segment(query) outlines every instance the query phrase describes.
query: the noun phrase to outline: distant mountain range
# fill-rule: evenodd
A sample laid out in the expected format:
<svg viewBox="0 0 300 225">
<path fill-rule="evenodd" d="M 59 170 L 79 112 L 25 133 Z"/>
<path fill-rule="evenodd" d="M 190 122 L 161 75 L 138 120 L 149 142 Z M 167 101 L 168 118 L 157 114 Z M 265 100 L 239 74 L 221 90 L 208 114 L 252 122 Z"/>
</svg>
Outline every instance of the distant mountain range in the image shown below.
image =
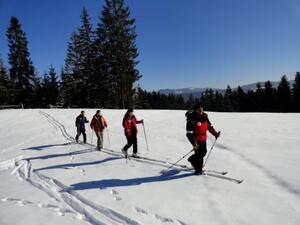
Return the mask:
<svg viewBox="0 0 300 225">
<path fill-rule="evenodd" d="M 169 94 L 181 95 L 186 99 L 188 99 L 191 94 L 195 97 L 201 97 L 202 93 L 204 93 L 207 89 L 211 89 L 209 88 L 195 88 L 191 87 L 192 88 L 169 89 L 161 89 L 158 91 L 159 93 L 168 95 Z M 265 82 L 258 82 L 256 83 L 253 83 L 241 86 L 242 89 L 246 92 L 250 91 L 251 90 L 256 90 L 257 84 L 260 83 L 263 88 Z M 213 90 L 223 94 L 225 93 L 226 89 L 211 88 L 213 89 Z M 275 88 L 277 88 L 279 84 L 279 81 L 272 81 L 272 86 Z M 290 81 L 290 84 L 292 88 L 293 82 L 294 81 Z M 231 89 L 233 89 L 233 90 L 237 89 L 237 87 Z"/>
</svg>

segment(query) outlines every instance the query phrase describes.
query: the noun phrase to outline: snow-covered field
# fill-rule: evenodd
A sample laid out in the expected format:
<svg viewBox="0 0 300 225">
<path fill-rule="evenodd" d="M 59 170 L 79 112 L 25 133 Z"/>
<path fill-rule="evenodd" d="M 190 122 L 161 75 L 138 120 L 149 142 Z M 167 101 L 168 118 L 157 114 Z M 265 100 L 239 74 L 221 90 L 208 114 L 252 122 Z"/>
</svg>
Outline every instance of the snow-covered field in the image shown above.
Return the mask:
<svg viewBox="0 0 300 225">
<path fill-rule="evenodd" d="M 208 113 L 215 128 L 222 131 L 222 136 L 218 141 L 206 167 L 210 170 L 229 172 L 224 176 L 212 171 L 202 176 L 194 176 L 191 171 L 177 166 L 164 174 L 159 173 L 189 151 L 191 147 L 185 137 L 185 122 L 184 111 L 136 110 L 137 118 L 144 118 L 149 142 L 150 151 L 146 150 L 142 127 L 139 127 L 139 154 L 154 160 L 126 160 L 120 156 L 120 149 L 125 143 L 121 122 L 124 111 L 118 110 L 103 110 L 109 124 L 111 147 L 106 135 L 104 139 L 107 149 L 103 152 L 96 152 L 90 145 L 74 144 L 75 129 L 74 121 L 80 110 L 54 109 L 56 110 L 4 110 L 0 112 L 0 225 L 30 225 L 129 224 L 146 224 L 239 225 L 300 225 L 300 114 L 270 114 Z M 95 109 L 86 109 L 88 120 L 94 115 Z M 91 130 L 87 128 L 88 142 L 91 142 Z M 214 140 L 211 136 L 208 142 L 208 150 Z M 180 164 L 189 165 L 185 158 Z M 238 179 L 244 179 L 243 183 L 237 184 Z M 94 135 L 93 144 L 97 143 Z"/>
</svg>

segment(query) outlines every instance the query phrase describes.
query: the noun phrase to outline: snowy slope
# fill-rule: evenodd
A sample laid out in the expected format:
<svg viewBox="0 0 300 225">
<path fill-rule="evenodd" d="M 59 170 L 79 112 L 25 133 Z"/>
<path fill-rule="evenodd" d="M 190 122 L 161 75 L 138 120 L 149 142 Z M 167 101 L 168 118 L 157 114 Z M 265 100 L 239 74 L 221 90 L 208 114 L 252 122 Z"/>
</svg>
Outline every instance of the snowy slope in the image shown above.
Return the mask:
<svg viewBox="0 0 300 225">
<path fill-rule="evenodd" d="M 103 110 L 109 124 L 111 147 L 106 136 L 105 145 L 107 149 L 103 152 L 97 152 L 90 145 L 74 144 L 75 127 L 74 122 L 79 110 L 54 109 L 56 110 L 8 110 L 0 111 L 1 120 L 0 127 L 0 225 L 26 224 L 34 225 L 41 224 L 49 225 L 56 224 L 68 225 L 73 224 L 191 224 L 197 225 L 201 224 L 216 225 L 236 224 L 271 225 L 277 224 L 296 225 L 300 224 L 300 114 L 267 114 L 209 113 L 210 119 L 216 128 L 222 130 L 222 136 L 218 141 L 207 165 L 207 170 L 228 171 L 227 175 L 223 176 L 211 171 L 207 176 L 194 176 L 189 170 L 177 167 L 162 175 L 161 172 L 192 148 L 185 138 L 185 124 L 184 111 L 136 110 L 137 118 L 144 118 L 151 151 L 147 151 L 141 125 L 138 134 L 140 155 L 154 160 L 126 160 L 119 155 L 120 150 L 125 143 L 121 122 L 124 110 Z M 95 110 L 86 109 L 87 118 L 91 118 Z M 92 139 L 91 131 L 87 128 L 88 142 Z M 213 137 L 209 138 L 208 148 L 212 145 Z M 243 183 L 237 185 L 236 180 L 244 179 Z M 180 164 L 189 165 L 185 159 Z M 97 143 L 94 135 L 93 144 Z"/>
</svg>

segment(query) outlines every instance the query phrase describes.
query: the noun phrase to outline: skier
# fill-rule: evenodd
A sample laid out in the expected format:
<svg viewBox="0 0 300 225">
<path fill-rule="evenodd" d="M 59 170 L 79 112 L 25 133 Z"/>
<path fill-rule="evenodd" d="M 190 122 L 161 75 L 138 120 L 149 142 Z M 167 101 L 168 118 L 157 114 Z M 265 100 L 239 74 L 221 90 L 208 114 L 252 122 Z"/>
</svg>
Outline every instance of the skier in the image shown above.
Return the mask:
<svg viewBox="0 0 300 225">
<path fill-rule="evenodd" d="M 87 139 L 85 129 L 85 123 L 88 123 L 89 122 L 85 116 L 85 112 L 83 111 L 81 111 L 81 114 L 76 118 L 75 125 L 77 128 L 77 134 L 75 138 L 77 143 L 78 143 L 79 136 L 82 134 L 83 134 L 83 138 L 85 144 Z"/>
<path fill-rule="evenodd" d="M 132 157 L 137 158 L 138 158 L 137 151 L 137 134 L 138 130 L 137 128 L 137 124 L 144 123 L 143 119 L 141 120 L 137 120 L 134 114 L 134 110 L 131 108 L 129 109 L 128 109 L 123 119 L 123 124 L 125 135 L 127 140 L 127 144 L 123 147 L 122 152 L 125 156 L 127 159 L 128 153 L 127 155 L 127 151 L 133 144 L 133 153 Z"/>
<path fill-rule="evenodd" d="M 208 115 L 205 113 L 202 105 L 198 103 L 194 107 L 194 108 L 193 112 L 189 112 L 187 118 L 187 132 L 188 130 L 187 136 L 189 140 L 192 144 L 194 148 L 195 153 L 187 159 L 191 164 L 195 170 L 196 175 L 197 174 L 202 174 L 203 163 L 203 159 L 207 152 L 206 145 L 207 135 L 207 131 L 208 131 L 213 135 L 214 135 L 216 139 L 220 137 L 220 130 L 218 133 L 211 124 L 209 120 Z"/>
<path fill-rule="evenodd" d="M 95 131 L 97 138 L 97 148 L 100 152 L 103 147 L 103 132 L 106 127 L 107 127 L 107 123 L 106 120 L 102 114 L 100 110 L 97 110 L 95 115 L 94 115 L 90 125 L 91 129 Z"/>
</svg>

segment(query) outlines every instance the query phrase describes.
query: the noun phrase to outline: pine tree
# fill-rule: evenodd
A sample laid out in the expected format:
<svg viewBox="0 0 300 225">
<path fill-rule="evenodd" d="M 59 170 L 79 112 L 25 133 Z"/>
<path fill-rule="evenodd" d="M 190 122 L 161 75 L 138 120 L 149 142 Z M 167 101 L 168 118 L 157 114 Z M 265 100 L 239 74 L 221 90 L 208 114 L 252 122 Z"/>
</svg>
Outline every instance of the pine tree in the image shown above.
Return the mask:
<svg viewBox="0 0 300 225">
<path fill-rule="evenodd" d="M 223 101 L 223 95 L 217 91 L 215 94 L 215 110 L 221 112 L 225 111 L 224 110 L 224 106 L 223 103 L 224 99 Z"/>
<path fill-rule="evenodd" d="M 32 101 L 32 107 L 37 108 L 41 108 L 46 107 L 44 97 L 45 94 L 42 83 L 42 79 L 39 76 L 35 76 L 34 81 L 34 93 Z"/>
<path fill-rule="evenodd" d="M 102 12 L 101 19 L 96 31 L 97 35 L 97 42 L 101 43 L 102 55 L 102 59 L 105 66 L 105 77 L 111 80 L 112 88 L 111 90 L 114 97 L 114 104 L 120 108 L 124 108 L 132 105 L 133 97 L 135 91 L 133 86 L 135 82 L 139 80 L 140 77 L 139 72 L 136 68 L 137 63 L 138 51 L 135 42 L 136 37 L 135 26 L 135 19 L 130 19 L 130 11 L 128 7 L 124 5 L 124 0 L 105 0 L 105 5 Z"/>
<path fill-rule="evenodd" d="M 265 103 L 264 94 L 264 90 L 262 88 L 260 83 L 257 83 L 255 93 L 256 109 L 255 111 L 260 112 L 262 112 L 264 108 L 265 104 L 263 103 Z"/>
<path fill-rule="evenodd" d="M 58 104 L 59 96 L 59 85 L 58 80 L 55 69 L 51 66 L 49 69 L 49 72 L 44 75 L 43 83 L 44 101 L 44 106 L 53 106 Z"/>
<path fill-rule="evenodd" d="M 294 109 L 296 112 L 300 112 L 300 72 L 297 72 L 295 76 L 295 78 L 293 86 L 293 101 Z"/>
<path fill-rule="evenodd" d="M 193 95 L 194 94 L 190 94 L 188 99 L 186 103 L 186 109 L 192 109 L 195 104 L 195 99 Z"/>
<path fill-rule="evenodd" d="M 234 111 L 232 99 L 233 93 L 231 87 L 228 85 L 224 95 L 224 111 L 226 112 L 230 112 Z"/>
<path fill-rule="evenodd" d="M 9 79 L 8 75 L 7 70 L 1 57 L 0 55 L 0 105 L 7 104 L 9 103 L 9 99 L 10 87 Z"/>
<path fill-rule="evenodd" d="M 291 109 L 291 94 L 290 85 L 287 79 L 286 75 L 285 75 L 282 77 L 277 90 L 278 94 L 278 104 L 279 108 L 278 108 L 280 112 L 289 112 Z"/>
<path fill-rule="evenodd" d="M 61 77 L 62 79 L 62 91 L 63 103 L 65 107 L 76 106 L 80 106 L 81 104 L 80 98 L 81 90 L 83 83 L 80 74 L 80 68 L 79 64 L 80 60 L 79 45 L 79 40 L 77 32 L 73 32 L 70 40 L 67 47 L 67 56 L 65 60 L 65 67 L 62 71 Z"/>
<path fill-rule="evenodd" d="M 96 93 L 90 93 L 91 88 L 95 85 L 94 80 L 94 68 L 95 62 L 94 45 L 95 37 L 94 33 L 87 10 L 83 8 L 81 16 L 81 25 L 78 30 L 78 46 L 79 60 L 78 62 L 79 68 L 80 88 L 80 106 L 94 106 L 94 102 L 93 98 L 94 98 Z"/>
<path fill-rule="evenodd" d="M 72 75 L 65 72 L 64 68 L 62 68 L 61 71 L 61 80 L 60 97 L 61 103 L 64 107 L 68 107 L 67 108 L 72 106 L 74 91 L 74 82 L 75 82 L 73 77 Z"/>
<path fill-rule="evenodd" d="M 26 36 L 21 27 L 21 25 L 16 17 L 12 17 L 10 21 L 10 26 L 7 30 L 6 34 L 8 39 L 9 47 L 9 51 L 8 58 L 10 66 L 9 72 L 13 90 L 14 92 L 14 102 L 18 104 L 21 103 L 25 104 L 25 106 L 30 106 L 33 95 L 35 74 L 34 68 L 32 62 L 30 58 L 30 54 L 28 50 L 28 44 Z"/>
<path fill-rule="evenodd" d="M 276 95 L 275 97 L 276 92 L 272 85 L 273 84 L 269 81 L 266 81 L 264 85 L 264 94 L 265 98 L 264 105 L 264 111 L 268 112 L 272 112 L 276 110 Z"/>
<path fill-rule="evenodd" d="M 247 110 L 247 104 L 246 99 L 247 101 L 246 95 L 243 89 L 239 86 L 238 85 L 237 92 L 237 103 L 239 107 L 238 106 L 239 110 L 239 111 L 244 112 L 248 111 Z"/>
</svg>

